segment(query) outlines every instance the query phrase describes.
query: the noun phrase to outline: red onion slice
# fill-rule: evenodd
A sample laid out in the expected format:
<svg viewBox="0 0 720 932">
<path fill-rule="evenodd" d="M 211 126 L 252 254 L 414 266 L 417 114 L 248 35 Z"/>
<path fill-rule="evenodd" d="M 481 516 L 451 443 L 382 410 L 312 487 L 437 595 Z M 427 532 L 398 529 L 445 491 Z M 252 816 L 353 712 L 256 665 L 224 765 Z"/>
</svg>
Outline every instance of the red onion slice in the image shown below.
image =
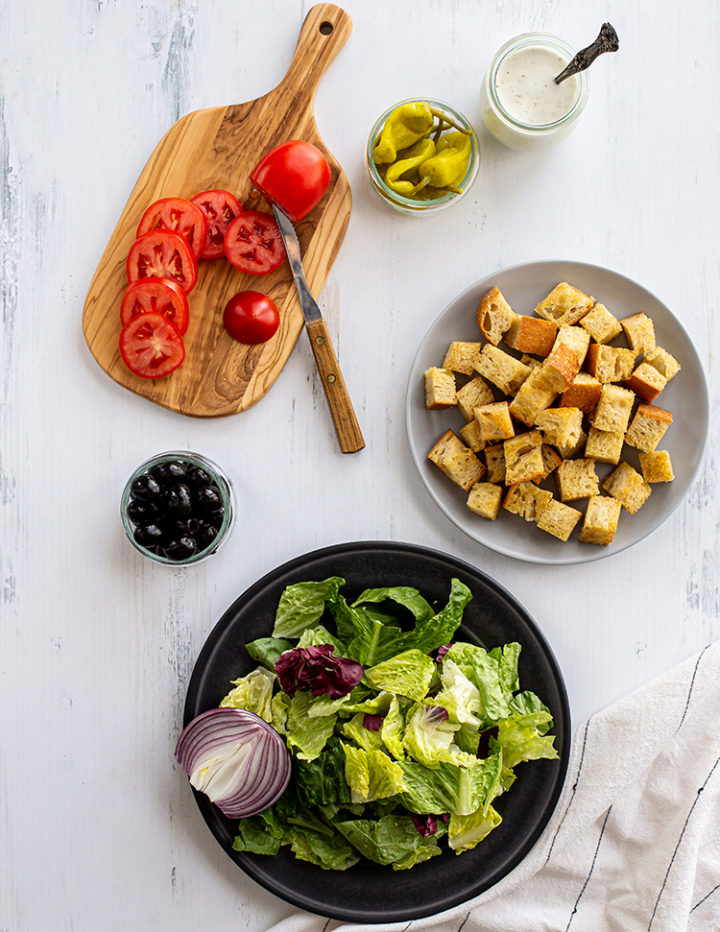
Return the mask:
<svg viewBox="0 0 720 932">
<path fill-rule="evenodd" d="M 291 758 L 283 740 L 275 730 L 257 715 L 247 710 L 231 708 L 217 708 L 203 713 L 191 721 L 183 731 L 176 746 L 175 757 L 190 779 L 192 785 L 207 796 L 228 818 L 243 818 L 257 814 L 272 805 L 285 791 L 291 775 Z"/>
</svg>

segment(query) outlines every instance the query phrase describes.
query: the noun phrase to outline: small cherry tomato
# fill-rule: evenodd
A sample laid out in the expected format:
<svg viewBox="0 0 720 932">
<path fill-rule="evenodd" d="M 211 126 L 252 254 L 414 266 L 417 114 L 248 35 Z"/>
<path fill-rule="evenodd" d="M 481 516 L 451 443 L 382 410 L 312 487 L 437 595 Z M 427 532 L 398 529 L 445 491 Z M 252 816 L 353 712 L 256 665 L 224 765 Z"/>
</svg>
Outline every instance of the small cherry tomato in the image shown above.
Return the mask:
<svg viewBox="0 0 720 932">
<path fill-rule="evenodd" d="M 184 360 L 185 350 L 182 338 L 172 323 L 163 315 L 156 313 L 145 313 L 133 318 L 120 334 L 119 347 L 123 362 L 133 373 L 143 378 L 160 378 L 175 370 Z"/>
<path fill-rule="evenodd" d="M 250 175 L 250 180 L 269 202 L 277 204 L 293 222 L 297 222 L 307 215 L 319 202 L 329 185 L 331 174 L 329 166 L 323 153 L 308 141 L 291 140 L 274 148 L 263 157 Z"/>
<path fill-rule="evenodd" d="M 207 231 L 207 218 L 199 206 L 186 199 L 174 197 L 159 199 L 148 207 L 141 218 L 136 234 L 138 238 L 151 230 L 164 229 L 175 231 L 184 237 L 190 246 L 196 259 L 200 256 L 206 241 Z"/>
<path fill-rule="evenodd" d="M 207 222 L 207 232 L 204 246 L 200 254 L 200 258 L 216 258 L 224 255 L 224 235 L 231 222 L 243 209 L 233 194 L 225 190 L 215 189 L 196 194 L 191 200 L 204 212 Z"/>
<path fill-rule="evenodd" d="M 229 262 L 235 267 L 246 273 L 258 275 L 266 274 L 277 268 L 282 262 L 285 256 L 285 249 L 280 232 L 274 217 L 263 211 L 242 211 L 230 224 L 225 234 L 224 249 Z"/>
<path fill-rule="evenodd" d="M 135 241 L 130 250 L 127 261 L 127 276 L 130 283 L 149 277 L 170 279 L 176 282 L 185 293 L 191 292 L 197 280 L 197 264 L 187 241 L 179 234 L 168 230 L 158 229 L 145 234 Z"/>
<path fill-rule="evenodd" d="M 277 306 L 267 295 L 251 290 L 238 293 L 232 297 L 224 309 L 223 320 L 225 328 L 231 337 L 241 343 L 251 345 L 266 342 L 275 334 L 279 325 L 279 314 Z"/>
<path fill-rule="evenodd" d="M 186 295 L 174 280 L 162 278 L 143 278 L 129 285 L 123 296 L 121 304 L 121 321 L 124 328 L 136 316 L 146 313 L 160 313 L 173 323 L 181 336 L 187 331 L 189 319 L 189 307 Z"/>
</svg>

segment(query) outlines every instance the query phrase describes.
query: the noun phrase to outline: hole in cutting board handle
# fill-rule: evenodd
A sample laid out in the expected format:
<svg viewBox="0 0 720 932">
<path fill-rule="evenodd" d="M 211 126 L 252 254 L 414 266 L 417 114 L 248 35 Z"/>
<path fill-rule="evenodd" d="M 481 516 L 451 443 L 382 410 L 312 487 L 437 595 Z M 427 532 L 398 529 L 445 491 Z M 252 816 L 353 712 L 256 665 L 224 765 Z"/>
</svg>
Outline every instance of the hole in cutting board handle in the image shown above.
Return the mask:
<svg viewBox="0 0 720 932">
<path fill-rule="evenodd" d="M 333 31 L 334 27 L 332 23 L 328 21 L 325 21 L 320 24 L 319 29 L 320 33 L 324 35 L 329 35 Z"/>
</svg>

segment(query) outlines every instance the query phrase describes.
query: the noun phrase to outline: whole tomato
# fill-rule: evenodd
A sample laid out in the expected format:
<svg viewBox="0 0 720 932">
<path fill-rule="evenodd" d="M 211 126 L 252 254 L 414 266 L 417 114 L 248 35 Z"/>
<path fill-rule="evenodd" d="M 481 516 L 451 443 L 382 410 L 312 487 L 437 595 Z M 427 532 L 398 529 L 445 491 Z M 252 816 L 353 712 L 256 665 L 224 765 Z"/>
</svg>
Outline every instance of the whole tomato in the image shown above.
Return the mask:
<svg viewBox="0 0 720 932">
<path fill-rule="evenodd" d="M 270 150 L 260 161 L 250 175 L 251 181 L 270 203 L 277 204 L 294 223 L 303 219 L 319 202 L 329 185 L 331 175 L 329 166 L 322 152 L 308 141 L 290 140 Z"/>
<path fill-rule="evenodd" d="M 223 312 L 223 323 L 229 335 L 240 343 L 252 345 L 266 342 L 275 334 L 279 325 L 279 314 L 277 306 L 267 295 L 251 290 L 238 293 L 229 300 Z"/>
</svg>

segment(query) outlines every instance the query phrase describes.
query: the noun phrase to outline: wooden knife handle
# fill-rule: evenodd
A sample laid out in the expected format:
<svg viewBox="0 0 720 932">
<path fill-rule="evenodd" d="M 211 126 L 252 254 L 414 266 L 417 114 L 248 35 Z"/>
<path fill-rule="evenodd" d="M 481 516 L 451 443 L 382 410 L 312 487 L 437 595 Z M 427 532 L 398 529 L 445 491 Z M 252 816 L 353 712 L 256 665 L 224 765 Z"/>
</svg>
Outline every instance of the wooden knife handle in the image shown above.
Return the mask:
<svg viewBox="0 0 720 932">
<path fill-rule="evenodd" d="M 363 438 L 324 320 L 320 319 L 305 324 L 312 350 L 321 378 L 339 444 L 343 453 L 351 453 L 362 449 L 365 445 Z"/>
</svg>

